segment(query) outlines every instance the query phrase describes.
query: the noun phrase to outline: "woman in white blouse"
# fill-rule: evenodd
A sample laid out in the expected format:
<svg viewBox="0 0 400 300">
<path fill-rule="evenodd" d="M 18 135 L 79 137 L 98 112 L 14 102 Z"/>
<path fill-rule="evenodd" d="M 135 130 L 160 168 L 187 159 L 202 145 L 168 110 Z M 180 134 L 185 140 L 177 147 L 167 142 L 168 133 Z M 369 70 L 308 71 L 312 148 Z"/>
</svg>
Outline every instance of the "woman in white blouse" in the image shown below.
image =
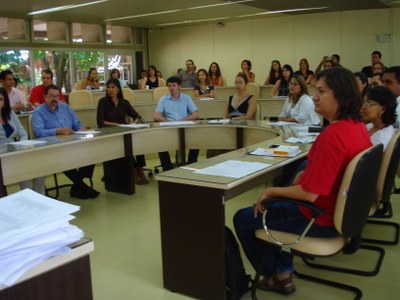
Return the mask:
<svg viewBox="0 0 400 300">
<path fill-rule="evenodd" d="M 366 124 L 367 128 L 371 137 L 371 142 L 375 145 L 380 143 L 384 144 L 384 150 L 395 132 L 393 125 L 396 121 L 397 116 L 396 111 L 397 104 L 395 95 L 388 89 L 384 87 L 378 86 L 369 90 L 365 96 L 361 110 L 363 119 Z"/>
<path fill-rule="evenodd" d="M 28 139 L 27 134 L 20 121 L 17 115 L 11 110 L 9 98 L 7 92 L 4 88 L 0 88 L 0 144 L 15 142 L 16 139 L 20 140 L 24 140 Z M 46 177 L 39 177 L 31 180 L 27 180 L 20 183 L 21 189 L 29 188 L 34 190 L 39 193 L 45 195 L 45 181 Z"/>
<path fill-rule="evenodd" d="M 279 117 L 280 121 L 293 122 L 307 125 L 320 123 L 320 119 L 318 115 L 315 111 L 314 103 L 312 99 L 308 94 L 308 89 L 303 77 L 300 75 L 293 75 L 289 82 L 289 93 L 288 97 L 285 102 L 281 113 Z"/>
</svg>

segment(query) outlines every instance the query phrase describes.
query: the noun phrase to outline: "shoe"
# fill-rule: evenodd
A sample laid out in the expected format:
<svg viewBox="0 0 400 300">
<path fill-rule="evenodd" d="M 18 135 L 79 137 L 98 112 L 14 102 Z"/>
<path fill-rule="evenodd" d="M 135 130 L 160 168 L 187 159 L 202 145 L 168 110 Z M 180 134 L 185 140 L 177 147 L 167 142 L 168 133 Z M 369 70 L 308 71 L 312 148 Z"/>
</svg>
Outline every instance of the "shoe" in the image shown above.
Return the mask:
<svg viewBox="0 0 400 300">
<path fill-rule="evenodd" d="M 76 185 L 73 185 L 70 190 L 70 197 L 73 197 L 81 199 L 88 199 L 90 198 L 88 194 L 81 188 Z"/>
<path fill-rule="evenodd" d="M 275 276 L 277 275 L 272 275 L 274 276 L 264 278 L 257 283 L 257 288 L 258 288 L 265 291 L 273 291 L 278 293 L 287 295 L 291 294 L 295 291 L 295 287 L 292 280 L 292 276 L 289 277 L 282 280 L 280 280 Z"/>
<path fill-rule="evenodd" d="M 96 190 L 90 187 L 84 183 L 83 182 L 82 189 L 89 199 L 90 198 L 95 198 L 99 196 L 99 194 L 101 193 Z"/>
</svg>

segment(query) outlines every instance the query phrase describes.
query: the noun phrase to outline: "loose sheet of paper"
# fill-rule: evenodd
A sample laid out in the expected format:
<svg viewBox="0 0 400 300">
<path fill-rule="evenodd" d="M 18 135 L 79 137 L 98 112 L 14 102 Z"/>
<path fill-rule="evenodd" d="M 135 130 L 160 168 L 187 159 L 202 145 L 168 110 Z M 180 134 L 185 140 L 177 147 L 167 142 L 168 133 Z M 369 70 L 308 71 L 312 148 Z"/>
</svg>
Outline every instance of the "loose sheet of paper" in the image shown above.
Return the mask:
<svg viewBox="0 0 400 300">
<path fill-rule="evenodd" d="M 149 128 L 150 125 L 148 124 L 137 124 L 133 123 L 131 124 L 123 124 L 119 125 L 119 127 L 130 128 L 138 129 L 141 128 Z"/>
<path fill-rule="evenodd" d="M 195 171 L 194 173 L 207 175 L 228 177 L 233 178 L 239 178 L 244 177 L 248 175 L 271 166 L 271 164 L 262 163 L 256 162 L 246 162 L 235 160 L 229 160 L 222 163 L 217 164 L 206 168 Z"/>
<path fill-rule="evenodd" d="M 162 126 L 172 126 L 189 125 L 193 125 L 196 123 L 193 121 L 171 121 L 169 122 L 160 122 L 159 125 Z"/>
<path fill-rule="evenodd" d="M 35 145 L 44 144 L 48 142 L 41 140 L 23 140 L 21 141 L 8 143 L 14 145 L 31 146 Z"/>
</svg>

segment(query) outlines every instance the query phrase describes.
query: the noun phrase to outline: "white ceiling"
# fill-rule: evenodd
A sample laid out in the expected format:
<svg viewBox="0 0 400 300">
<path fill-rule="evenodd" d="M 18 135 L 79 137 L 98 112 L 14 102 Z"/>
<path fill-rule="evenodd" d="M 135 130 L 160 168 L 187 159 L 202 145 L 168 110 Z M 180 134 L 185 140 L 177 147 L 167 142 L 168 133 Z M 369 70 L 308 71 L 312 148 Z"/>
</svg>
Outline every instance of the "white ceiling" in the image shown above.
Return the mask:
<svg viewBox="0 0 400 300">
<path fill-rule="evenodd" d="M 67 5 L 75 5 L 88 3 L 97 0 L 51 0 L 0 0 L 0 17 L 31 18 L 46 20 L 68 21 L 86 23 L 108 23 L 116 25 L 127 25 L 136 27 L 151 28 L 196 24 L 206 22 L 212 22 L 216 23 L 231 20 L 273 16 L 277 14 L 266 14 L 271 12 L 291 9 L 324 8 L 316 10 L 293 11 L 284 13 L 290 15 L 352 10 L 373 9 L 396 7 L 400 7 L 400 0 L 304 0 L 300 1 L 288 0 L 234 0 L 230 1 L 224 0 L 103 0 L 99 3 L 60 11 L 32 16 L 27 16 L 29 12 Z M 182 23 L 180 24 L 164 25 L 167 23 Z M 210 8 L 202 6 L 216 5 Z M 152 16 L 147 14 L 159 13 Z M 124 18 L 119 20 L 115 18 Z"/>
</svg>

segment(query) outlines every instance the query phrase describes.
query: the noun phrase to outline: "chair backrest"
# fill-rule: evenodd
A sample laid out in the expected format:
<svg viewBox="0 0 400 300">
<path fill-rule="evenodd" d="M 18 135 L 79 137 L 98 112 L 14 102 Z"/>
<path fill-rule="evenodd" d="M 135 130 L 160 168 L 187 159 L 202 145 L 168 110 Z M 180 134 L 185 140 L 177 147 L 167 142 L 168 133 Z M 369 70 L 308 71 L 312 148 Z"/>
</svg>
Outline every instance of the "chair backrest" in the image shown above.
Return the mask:
<svg viewBox="0 0 400 300">
<path fill-rule="evenodd" d="M 366 222 L 376 190 L 376 184 L 383 154 L 383 145 L 379 144 L 363 151 L 354 157 L 346 168 L 338 193 L 334 216 L 334 224 L 339 233 L 346 237 L 353 237 L 360 234 Z"/>
<path fill-rule="evenodd" d="M 35 136 L 32 124 L 32 116 L 34 115 L 30 114 L 28 118 L 28 122 L 27 126 L 29 139 L 35 139 Z"/>
<path fill-rule="evenodd" d="M 256 105 L 257 103 L 257 107 L 255 115 L 254 120 L 259 121 L 261 121 L 262 111 L 260 103 L 257 102 Z"/>
<path fill-rule="evenodd" d="M 135 100 L 135 96 L 133 90 L 129 88 L 122 88 L 122 92 L 124 97 L 124 99 L 128 100 L 131 104 L 132 105 L 134 104 Z"/>
<path fill-rule="evenodd" d="M 259 97 L 260 99 L 260 86 L 256 83 L 248 83 L 247 88 L 248 93 L 255 96 L 257 100 Z"/>
<path fill-rule="evenodd" d="M 68 99 L 69 104 L 71 108 L 82 107 L 95 106 L 95 104 L 92 92 L 88 90 L 76 90 L 70 92 Z"/>
<path fill-rule="evenodd" d="M 73 90 L 81 90 L 82 88 L 82 82 L 76 82 L 75 84 L 74 82 Z"/>
<path fill-rule="evenodd" d="M 158 87 L 154 89 L 153 94 L 153 102 L 158 102 L 162 96 L 163 96 L 169 93 L 168 88 L 169 87 Z"/>
<path fill-rule="evenodd" d="M 377 194 L 376 201 L 385 201 L 389 202 L 397 171 L 400 159 L 400 130 L 397 130 L 389 142 L 384 153 L 380 170 L 377 185 Z"/>
<path fill-rule="evenodd" d="M 165 87 L 166 86 L 166 82 L 164 78 L 158 78 L 159 83 L 159 87 Z"/>
</svg>

